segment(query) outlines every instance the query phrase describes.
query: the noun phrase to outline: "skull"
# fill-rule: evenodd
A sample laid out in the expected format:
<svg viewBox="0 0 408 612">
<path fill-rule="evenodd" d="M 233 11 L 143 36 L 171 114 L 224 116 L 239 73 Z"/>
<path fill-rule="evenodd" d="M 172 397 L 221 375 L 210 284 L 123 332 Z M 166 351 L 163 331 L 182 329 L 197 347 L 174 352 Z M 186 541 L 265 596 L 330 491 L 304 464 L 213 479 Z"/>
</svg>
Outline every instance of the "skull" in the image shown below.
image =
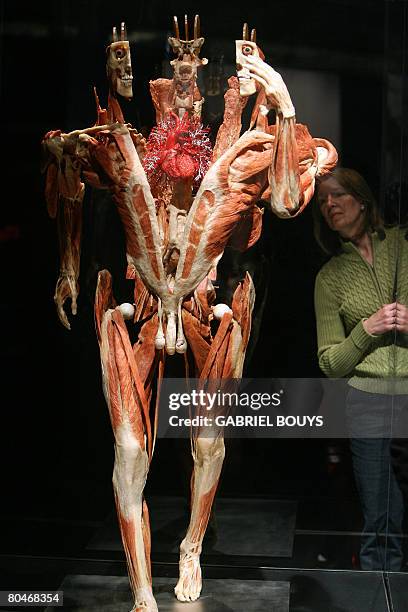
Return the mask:
<svg viewBox="0 0 408 612">
<path fill-rule="evenodd" d="M 108 79 L 111 92 L 118 94 L 127 99 L 133 98 L 132 83 L 133 78 L 132 73 L 130 50 L 129 41 L 121 40 L 116 42 L 111 43 L 107 50 L 107 62 L 106 66 Z"/>
<path fill-rule="evenodd" d="M 180 32 L 177 17 L 174 17 L 174 24 L 175 36 L 168 39 L 169 44 L 177 57 L 169 63 L 174 68 L 173 80 L 175 91 L 175 106 L 180 112 L 181 117 L 185 111 L 192 111 L 194 107 L 194 97 L 198 68 L 207 64 L 208 59 L 199 57 L 200 51 L 205 39 L 200 36 L 200 23 L 198 14 L 194 18 L 194 38 L 189 38 L 189 27 L 187 15 L 184 16 L 185 33 L 185 39 L 180 39 Z"/>
<path fill-rule="evenodd" d="M 236 48 L 236 68 L 240 86 L 240 95 L 246 97 L 256 93 L 256 81 L 251 76 L 249 68 L 250 68 L 246 58 L 250 55 L 260 57 L 259 50 L 256 43 L 248 40 L 235 40 Z"/>
<path fill-rule="evenodd" d="M 174 70 L 173 79 L 176 95 L 176 106 L 184 108 L 191 111 L 193 107 L 194 93 L 197 76 L 197 68 L 205 64 L 207 60 L 198 58 L 194 55 L 184 54 L 179 58 L 175 59 L 170 62 Z"/>
<path fill-rule="evenodd" d="M 174 71 L 173 76 L 175 83 L 185 87 L 188 84 L 195 83 L 197 76 L 197 69 L 204 62 L 195 56 L 185 53 L 187 54 L 181 54 L 178 58 L 171 61 L 170 63 L 173 67 Z"/>
<path fill-rule="evenodd" d="M 169 42 L 173 50 L 178 57 L 170 62 L 174 70 L 173 78 L 176 94 L 176 106 L 190 110 L 193 108 L 193 102 L 194 92 L 197 76 L 197 69 L 202 66 L 207 64 L 208 60 L 205 58 L 199 58 L 198 54 L 204 41 L 203 37 L 188 41 L 182 41 L 176 38 L 170 37 Z"/>
</svg>

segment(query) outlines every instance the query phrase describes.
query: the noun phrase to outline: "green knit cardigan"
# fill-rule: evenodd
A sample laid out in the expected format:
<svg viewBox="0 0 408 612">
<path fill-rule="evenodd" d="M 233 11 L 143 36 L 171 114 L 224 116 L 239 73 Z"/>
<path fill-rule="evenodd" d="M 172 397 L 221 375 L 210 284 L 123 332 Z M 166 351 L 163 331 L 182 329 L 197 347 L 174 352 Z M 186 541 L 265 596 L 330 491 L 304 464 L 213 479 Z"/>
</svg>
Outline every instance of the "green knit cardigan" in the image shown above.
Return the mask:
<svg viewBox="0 0 408 612">
<path fill-rule="evenodd" d="M 318 273 L 315 285 L 315 306 L 317 325 L 319 366 L 327 377 L 350 377 L 349 385 L 367 392 L 402 394 L 408 392 L 408 334 L 392 332 L 377 336 L 366 333 L 363 322 L 385 304 L 396 300 L 408 306 L 408 243 L 403 230 L 394 228 L 385 230 L 385 238 L 381 240 L 376 232 L 371 235 L 373 250 L 373 266 L 369 264 L 351 242 L 342 242 L 342 252 L 329 260 Z"/>
</svg>

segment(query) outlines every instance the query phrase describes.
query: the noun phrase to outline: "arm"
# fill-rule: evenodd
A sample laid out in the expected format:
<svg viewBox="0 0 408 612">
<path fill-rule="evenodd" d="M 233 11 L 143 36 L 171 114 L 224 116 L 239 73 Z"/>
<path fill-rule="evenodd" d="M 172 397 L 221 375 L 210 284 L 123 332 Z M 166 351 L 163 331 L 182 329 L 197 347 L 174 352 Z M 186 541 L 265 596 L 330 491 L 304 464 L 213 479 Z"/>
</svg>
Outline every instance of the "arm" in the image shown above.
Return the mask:
<svg viewBox="0 0 408 612">
<path fill-rule="evenodd" d="M 59 204 L 57 216 L 57 222 L 59 243 L 60 261 L 60 269 L 55 291 L 54 300 L 56 304 L 58 315 L 60 320 L 64 326 L 70 329 L 70 324 L 64 309 L 64 305 L 67 298 L 71 298 L 71 311 L 74 316 L 77 311 L 77 299 L 79 291 L 80 249 L 81 243 L 82 211 L 82 205 L 84 190 L 84 186 L 82 182 L 80 190 L 73 198 L 62 197 Z"/>
<path fill-rule="evenodd" d="M 272 107 L 276 113 L 275 137 L 273 147 L 272 161 L 269 174 L 271 205 L 272 209 L 278 216 L 287 217 L 297 210 L 301 201 L 301 188 L 299 174 L 299 158 L 295 130 L 296 125 L 295 110 L 286 86 L 280 74 L 255 54 L 246 56 L 247 66 L 251 77 L 260 84 L 264 91 L 266 98 L 266 105 L 260 107 L 260 112 L 265 115 Z"/>
<path fill-rule="evenodd" d="M 59 130 L 46 133 L 42 142 L 44 162 L 43 170 L 46 174 L 45 196 L 50 217 L 57 219 L 60 257 L 60 271 L 56 286 L 54 299 L 60 321 L 69 330 L 70 326 L 64 307 L 66 300 L 71 298 L 71 311 L 75 316 L 77 307 L 77 299 L 79 291 L 78 279 L 79 275 L 82 208 L 84 192 L 84 184 L 81 180 L 81 173 L 92 186 L 98 188 L 106 187 L 100 181 L 96 170 L 90 165 L 88 160 L 78 148 L 81 136 L 88 137 L 107 129 L 109 125 L 98 125 L 82 130 L 76 130 L 66 134 Z"/>
<path fill-rule="evenodd" d="M 330 171 L 337 163 L 337 153 L 332 144 L 323 139 L 316 139 L 312 138 L 306 127 L 296 123 L 295 110 L 286 86 L 280 74 L 267 64 L 258 55 L 249 55 L 246 59 L 250 76 L 260 84 L 263 89 L 267 104 L 259 107 L 261 114 L 266 114 L 272 107 L 276 112 L 276 125 L 269 128 L 275 135 L 272 152 L 272 161 L 269 173 L 269 188 L 263 197 L 270 197 L 271 206 L 276 215 L 283 218 L 291 218 L 301 213 L 312 197 L 314 192 L 315 177 L 323 175 Z"/>
<path fill-rule="evenodd" d="M 81 181 L 81 168 L 73 153 L 70 149 L 60 131 L 47 134 L 43 142 L 44 151 L 46 156 L 46 188 L 45 192 L 48 210 L 51 217 L 57 219 L 60 260 L 60 269 L 55 291 L 54 299 L 60 321 L 69 330 L 70 326 L 64 307 L 66 300 L 71 298 L 71 311 L 75 316 L 77 309 L 77 300 L 79 289 L 78 280 L 79 276 L 82 209 L 82 204 L 84 192 L 84 185 Z"/>
<path fill-rule="evenodd" d="M 344 377 L 351 373 L 371 347 L 376 337 L 368 333 L 365 329 L 362 320 L 354 327 L 350 334 L 346 337 L 343 324 L 339 312 L 340 305 L 336 297 L 318 274 L 315 286 L 315 307 L 317 326 L 319 367 L 327 377 Z"/>
</svg>

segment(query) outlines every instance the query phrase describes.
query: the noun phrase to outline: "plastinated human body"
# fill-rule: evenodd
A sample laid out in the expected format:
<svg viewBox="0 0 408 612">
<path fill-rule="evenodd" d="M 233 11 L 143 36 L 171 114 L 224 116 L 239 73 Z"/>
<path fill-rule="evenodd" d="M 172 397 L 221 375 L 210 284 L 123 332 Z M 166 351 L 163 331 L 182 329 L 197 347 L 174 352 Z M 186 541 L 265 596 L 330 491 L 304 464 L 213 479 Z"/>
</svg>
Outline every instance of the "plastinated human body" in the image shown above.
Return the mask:
<svg viewBox="0 0 408 612">
<path fill-rule="evenodd" d="M 337 161 L 336 151 L 329 142 L 311 137 L 305 126 L 296 124 L 293 105 L 281 77 L 261 59 L 262 53 L 245 28 L 243 40 L 236 42 L 238 49 L 245 47 L 245 79 L 253 79 L 259 93 L 250 128 L 241 136 L 241 114 L 246 102 L 247 88 L 236 76 L 229 80 L 224 117 L 213 151 L 200 120 L 203 99 L 196 84 L 197 69 L 206 63 L 198 57 L 204 40 L 199 34 L 199 21 L 195 20 L 193 39 L 189 39 L 187 17 L 184 41 L 175 20 L 175 37 L 168 39 L 175 53 L 174 79 L 159 79 L 149 84 L 158 122 L 147 142 L 124 121 L 116 96 L 121 87 L 129 96 L 129 62 L 123 67 L 127 46 L 114 39 L 113 52 L 121 67 L 108 67 L 110 91 L 107 111 L 99 107 L 96 126 L 66 134 L 50 132 L 43 142 L 48 153 L 47 200 L 50 214 L 59 218 L 62 267 L 55 298 L 61 322 L 69 328 L 63 302 L 71 296 L 73 314 L 78 291 L 80 214 L 84 183 L 111 191 L 125 230 L 129 279 L 135 279 L 134 304 L 116 306 L 112 293 L 110 272 L 104 270 L 99 273 L 95 305 L 96 327 L 100 346 L 104 389 L 115 438 L 114 492 L 136 610 L 157 610 L 151 586 L 149 518 L 143 491 L 154 447 L 156 419 L 151 420 L 150 403 L 155 382 L 160 387 L 166 358 L 177 352 L 185 356 L 186 363 L 200 381 L 241 377 L 250 328 L 255 289 L 248 273 L 237 285 L 230 305 L 215 307 L 216 293 L 213 283 L 218 262 L 228 244 L 243 251 L 255 243 L 261 233 L 262 213 L 256 202 L 267 199 L 278 216 L 293 218 L 305 208 L 313 193 L 315 177 L 329 171 Z M 221 429 L 213 431 L 213 436 L 203 438 L 197 430 L 192 441 L 194 465 L 190 524 L 180 548 L 180 577 L 174 592 L 180 601 L 194 601 L 201 593 L 200 552 L 225 453 Z M 132 347 L 124 320 L 128 319 L 139 325 L 137 342 Z M 268 106 L 276 111 L 277 123 L 269 127 L 267 118 Z"/>
</svg>

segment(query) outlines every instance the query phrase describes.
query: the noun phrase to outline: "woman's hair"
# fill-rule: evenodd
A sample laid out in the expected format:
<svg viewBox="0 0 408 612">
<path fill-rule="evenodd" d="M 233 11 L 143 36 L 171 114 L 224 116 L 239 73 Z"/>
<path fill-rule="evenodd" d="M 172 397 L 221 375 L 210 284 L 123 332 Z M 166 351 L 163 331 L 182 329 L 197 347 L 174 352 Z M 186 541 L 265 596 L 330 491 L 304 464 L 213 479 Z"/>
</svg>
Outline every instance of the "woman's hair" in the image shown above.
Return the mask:
<svg viewBox="0 0 408 612">
<path fill-rule="evenodd" d="M 337 167 L 332 172 L 317 180 L 317 185 L 316 192 L 318 193 L 320 183 L 331 177 L 335 178 L 338 183 L 342 186 L 347 193 L 351 195 L 364 205 L 365 209 L 364 228 L 365 231 L 379 231 L 382 238 L 384 234 L 383 229 L 383 222 L 378 207 L 377 203 L 371 190 L 364 178 L 356 171 L 352 169 Z M 322 214 L 316 197 L 315 196 L 312 208 L 313 215 L 314 233 L 316 240 L 325 253 L 331 255 L 338 254 L 341 250 L 341 239 L 338 232 L 330 229 L 325 220 Z"/>
</svg>

